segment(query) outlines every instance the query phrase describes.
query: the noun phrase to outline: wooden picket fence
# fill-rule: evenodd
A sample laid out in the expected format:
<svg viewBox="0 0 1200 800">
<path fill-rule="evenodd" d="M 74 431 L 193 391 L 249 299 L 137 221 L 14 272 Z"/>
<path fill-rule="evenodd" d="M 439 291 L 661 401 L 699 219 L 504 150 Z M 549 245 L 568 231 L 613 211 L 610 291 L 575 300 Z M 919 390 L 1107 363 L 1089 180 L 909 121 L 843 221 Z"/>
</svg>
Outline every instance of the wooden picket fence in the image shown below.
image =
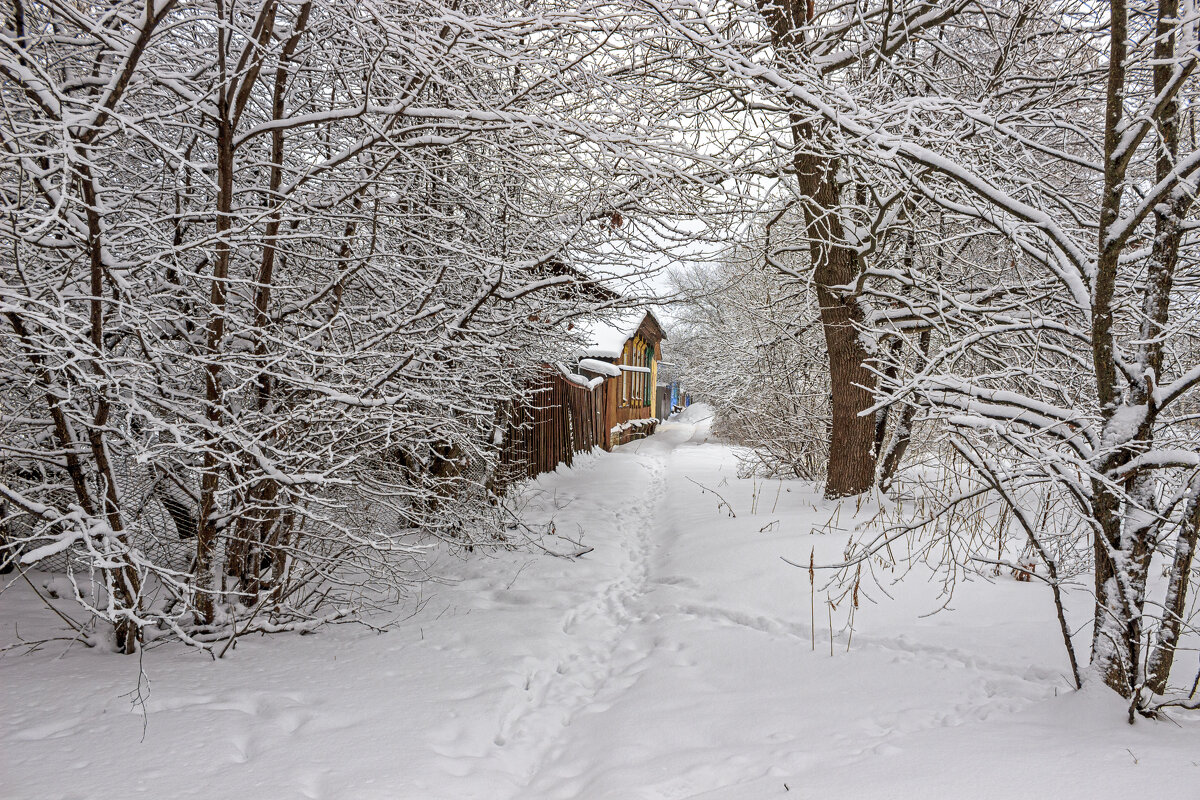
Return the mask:
<svg viewBox="0 0 1200 800">
<path fill-rule="evenodd" d="M 501 490 L 511 484 L 555 469 L 560 463 L 571 464 L 575 453 L 587 452 L 596 447 L 608 447 L 609 430 L 605 427 L 604 412 L 608 382 L 603 382 L 591 390 L 568 381 L 562 375 L 548 372 L 534 380 L 528 401 L 516 403 L 511 407 L 500 453 L 501 474 L 496 484 Z"/>
</svg>

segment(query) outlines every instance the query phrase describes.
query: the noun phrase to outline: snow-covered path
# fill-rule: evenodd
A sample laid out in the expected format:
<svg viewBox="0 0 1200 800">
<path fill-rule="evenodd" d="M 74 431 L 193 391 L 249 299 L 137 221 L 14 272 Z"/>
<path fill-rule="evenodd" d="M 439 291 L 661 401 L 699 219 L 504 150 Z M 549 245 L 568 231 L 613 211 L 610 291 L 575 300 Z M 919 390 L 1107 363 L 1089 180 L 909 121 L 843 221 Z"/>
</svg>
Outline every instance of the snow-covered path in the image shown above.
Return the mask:
<svg viewBox="0 0 1200 800">
<path fill-rule="evenodd" d="M 1164 796 L 1200 799 L 1200 723 L 1124 725 L 1121 705 L 1102 693 L 1069 693 L 1053 615 L 1040 586 L 1006 580 L 960 585 L 949 613 L 921 617 L 943 603 L 936 585 L 917 578 L 889 588 L 893 601 L 866 584 L 849 643 L 844 603 L 829 618 L 818 589 L 815 633 L 810 626 L 812 596 L 807 574 L 779 560 L 836 559 L 849 529 L 867 516 L 820 501 L 805 484 L 739 480 L 734 450 L 708 441 L 705 421 L 666 423 L 655 436 L 542 477 L 525 492 L 525 519 L 595 548 L 574 561 L 518 551 L 445 564 L 458 580 L 428 589 L 420 610 L 380 636 L 355 626 L 329 627 L 315 636 L 242 641 L 230 656 L 216 664 L 195 653 L 162 647 L 147 654 L 143 665 L 150 680 L 145 712 L 126 695 L 137 687 L 137 660 L 76 649 L 0 659 L 0 798 L 305 798 L 458 800 L 859 798 L 1126 797 L 1155 780 Z M 33 616 L 30 595 L 0 596 L 0 626 L 9 631 Z"/>
<path fill-rule="evenodd" d="M 654 595 L 663 556 L 678 535 L 668 506 L 667 484 L 678 446 L 695 436 L 696 425 L 674 423 L 654 438 L 632 445 L 614 455 L 588 459 L 584 465 L 542 480 L 527 516 L 580 535 L 597 549 L 576 562 L 542 562 L 534 575 L 525 570 L 500 599 L 524 608 L 535 606 L 546 609 L 550 630 L 534 631 L 530 613 L 510 633 L 517 648 L 533 645 L 538 654 L 520 656 L 516 684 L 502 697 L 496 734 L 487 726 L 450 724 L 445 735 L 456 742 L 439 750 L 452 760 L 476 759 L 468 779 L 480 781 L 480 797 L 500 797 L 496 786 L 511 781 L 513 797 L 574 797 L 598 791 L 598 787 L 580 786 L 580 770 L 571 761 L 582 748 L 584 761 L 597 759 L 596 742 L 588 739 L 589 721 L 604 714 L 638 682 L 660 648 L 677 652 L 649 623 L 656 617 Z M 503 647 L 481 641 L 480 660 L 490 659 Z M 599 539 L 590 531 L 605 531 Z"/>
</svg>

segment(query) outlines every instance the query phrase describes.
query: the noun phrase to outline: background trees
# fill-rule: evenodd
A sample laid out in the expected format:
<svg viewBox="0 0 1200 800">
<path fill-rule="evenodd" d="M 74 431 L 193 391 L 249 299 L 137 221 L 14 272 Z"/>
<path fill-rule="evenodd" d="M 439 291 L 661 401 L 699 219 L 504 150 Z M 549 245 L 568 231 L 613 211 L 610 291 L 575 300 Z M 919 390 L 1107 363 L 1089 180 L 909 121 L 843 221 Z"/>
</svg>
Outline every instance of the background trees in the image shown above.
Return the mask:
<svg viewBox="0 0 1200 800">
<path fill-rule="evenodd" d="M 746 453 L 751 469 L 773 475 L 823 481 L 828 455 L 830 421 L 828 376 L 817 302 L 811 284 L 781 272 L 769 261 L 788 258 L 781 253 L 797 241 L 788 234 L 795 227 L 781 222 L 771 227 L 771 234 L 728 253 L 719 261 L 672 274 L 672 288 L 683 300 L 672 308 L 676 323 L 671 332 L 670 357 L 689 392 L 715 407 L 714 432 L 752 448 Z"/>
</svg>

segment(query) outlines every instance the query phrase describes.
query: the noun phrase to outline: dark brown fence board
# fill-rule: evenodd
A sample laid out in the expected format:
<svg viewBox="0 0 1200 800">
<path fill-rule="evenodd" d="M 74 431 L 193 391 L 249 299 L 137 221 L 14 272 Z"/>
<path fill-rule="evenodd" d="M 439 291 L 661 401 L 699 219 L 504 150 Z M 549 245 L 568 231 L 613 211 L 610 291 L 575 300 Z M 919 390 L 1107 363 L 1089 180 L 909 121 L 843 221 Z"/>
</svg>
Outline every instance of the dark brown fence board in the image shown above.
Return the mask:
<svg viewBox="0 0 1200 800">
<path fill-rule="evenodd" d="M 607 446 L 610 439 L 605 424 L 606 382 L 590 390 L 567 381 L 562 375 L 548 373 L 531 382 L 528 398 L 513 403 L 508 413 L 499 458 L 504 476 L 498 483 L 502 488 L 518 476 L 531 477 L 553 470 L 561 463 L 572 464 L 576 452 L 586 452 L 598 446 Z"/>
</svg>

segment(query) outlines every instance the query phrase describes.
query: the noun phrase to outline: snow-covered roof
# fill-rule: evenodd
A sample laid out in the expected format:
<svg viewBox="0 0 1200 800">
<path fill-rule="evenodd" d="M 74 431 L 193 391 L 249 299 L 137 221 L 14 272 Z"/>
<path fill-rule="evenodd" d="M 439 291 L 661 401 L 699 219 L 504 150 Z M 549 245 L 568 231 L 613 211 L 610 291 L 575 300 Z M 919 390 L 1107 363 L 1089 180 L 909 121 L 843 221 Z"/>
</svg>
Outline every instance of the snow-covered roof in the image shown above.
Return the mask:
<svg viewBox="0 0 1200 800">
<path fill-rule="evenodd" d="M 578 326 L 587 343 L 577 355 L 586 358 L 620 358 L 626 342 L 635 335 L 648 315 L 661 330 L 663 325 L 649 309 L 639 309 L 615 316 L 586 321 Z"/>
</svg>

